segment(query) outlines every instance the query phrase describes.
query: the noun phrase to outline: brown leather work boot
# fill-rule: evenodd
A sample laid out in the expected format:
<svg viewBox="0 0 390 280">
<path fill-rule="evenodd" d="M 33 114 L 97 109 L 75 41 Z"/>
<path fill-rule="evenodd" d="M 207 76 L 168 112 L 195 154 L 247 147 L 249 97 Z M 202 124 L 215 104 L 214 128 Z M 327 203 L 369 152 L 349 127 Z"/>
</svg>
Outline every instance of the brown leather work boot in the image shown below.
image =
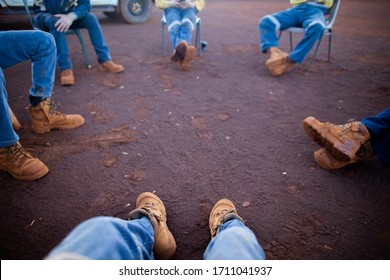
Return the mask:
<svg viewBox="0 0 390 280">
<path fill-rule="evenodd" d="M 243 222 L 244 223 L 242 219 L 238 214 L 233 202 L 227 199 L 220 199 L 214 206 L 211 211 L 209 219 L 209 226 L 210 230 L 211 238 L 214 238 L 217 234 L 222 224 L 228 221 L 233 219 L 237 219 Z"/>
<path fill-rule="evenodd" d="M 266 62 L 266 66 L 268 69 L 271 75 L 276 77 L 281 75 L 283 74 L 291 68 L 295 63 L 289 58 L 289 54 L 280 50 L 280 49 L 276 47 L 272 47 L 268 49 L 270 53 L 270 57 Z"/>
<path fill-rule="evenodd" d="M 69 86 L 74 85 L 75 81 L 74 75 L 72 70 L 71 69 L 67 69 L 62 71 L 61 70 L 60 77 L 60 84 L 63 86 Z"/>
<path fill-rule="evenodd" d="M 372 157 L 374 154 L 373 150 L 369 142 L 370 141 L 366 141 L 361 147 L 354 158 L 348 162 L 342 161 L 339 160 L 332 155 L 326 148 L 322 148 L 314 152 L 314 157 L 318 165 L 323 168 L 329 170 L 338 169 L 362 160 Z"/>
<path fill-rule="evenodd" d="M 171 57 L 171 61 L 176 62 L 182 63 L 186 55 L 187 50 L 189 46 L 188 47 L 188 43 L 184 40 L 182 40 L 176 47 L 175 51 L 174 52 Z"/>
<path fill-rule="evenodd" d="M 163 259 L 167 260 L 171 258 L 175 254 L 176 250 L 176 242 L 174 238 L 167 225 L 166 209 L 163 203 L 157 196 L 152 193 L 148 192 L 144 192 L 139 195 L 136 202 L 136 209 L 129 213 L 129 220 L 139 219 L 143 216 L 147 216 L 152 224 L 154 229 L 154 254 L 156 259 Z"/>
<path fill-rule="evenodd" d="M 363 144 L 369 140 L 370 134 L 365 125 L 358 121 L 349 122 L 343 125 L 337 125 L 327 122 L 323 123 L 312 117 L 307 117 L 303 122 L 304 130 L 311 139 L 329 150 L 330 153 L 337 159 L 345 162 L 349 162 L 355 159 L 356 154 Z"/>
<path fill-rule="evenodd" d="M 115 73 L 119 73 L 124 71 L 124 67 L 121 65 L 115 63 L 111 60 L 104 62 L 100 64 L 99 63 L 98 69 L 99 71 L 104 72 Z"/>
<path fill-rule="evenodd" d="M 38 159 L 31 156 L 28 152 L 24 150 L 19 142 L 14 145 L 9 146 L 4 148 L 0 148 L 0 170 L 8 172 L 16 179 L 26 181 L 32 181 L 40 178 L 47 174 L 49 170 L 47 166 L 42 162 Z"/>
<path fill-rule="evenodd" d="M 187 49 L 185 56 L 180 65 L 180 69 L 184 71 L 188 70 L 190 67 L 191 62 L 193 61 L 195 57 L 197 52 L 197 48 L 196 47 L 191 45 Z"/>
<path fill-rule="evenodd" d="M 38 106 L 30 106 L 26 109 L 31 113 L 32 123 L 32 131 L 36 134 L 43 134 L 49 132 L 53 129 L 70 129 L 78 127 L 84 124 L 85 122 L 84 118 L 80 115 L 69 115 L 56 111 L 54 103 L 49 98 L 42 101 Z"/>
</svg>

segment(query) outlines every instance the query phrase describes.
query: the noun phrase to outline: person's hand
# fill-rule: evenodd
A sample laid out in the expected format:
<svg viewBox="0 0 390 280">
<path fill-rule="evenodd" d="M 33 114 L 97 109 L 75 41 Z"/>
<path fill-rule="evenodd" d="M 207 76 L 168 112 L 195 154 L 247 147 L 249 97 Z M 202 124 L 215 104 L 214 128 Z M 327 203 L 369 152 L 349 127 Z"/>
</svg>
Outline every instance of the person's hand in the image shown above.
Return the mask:
<svg viewBox="0 0 390 280">
<path fill-rule="evenodd" d="M 54 16 L 59 18 L 57 22 L 55 23 L 55 27 L 56 27 L 58 32 L 64 32 L 68 31 L 73 22 L 73 21 L 77 19 L 77 17 L 75 13 L 71 12 L 72 13 L 64 14 L 58 14 L 54 15 Z"/>
</svg>

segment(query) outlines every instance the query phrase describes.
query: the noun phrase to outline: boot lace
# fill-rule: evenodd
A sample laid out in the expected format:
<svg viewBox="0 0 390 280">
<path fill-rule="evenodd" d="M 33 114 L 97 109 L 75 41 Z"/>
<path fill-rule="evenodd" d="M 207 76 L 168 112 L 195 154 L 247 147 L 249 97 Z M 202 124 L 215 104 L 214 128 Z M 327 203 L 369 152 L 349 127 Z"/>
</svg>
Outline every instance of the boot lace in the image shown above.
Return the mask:
<svg viewBox="0 0 390 280">
<path fill-rule="evenodd" d="M 146 202 L 145 205 L 144 205 L 140 208 L 143 209 L 151 215 L 155 217 L 158 222 L 163 222 L 163 216 L 161 212 L 156 203 L 152 202 Z"/>
<path fill-rule="evenodd" d="M 20 144 L 14 144 L 16 145 L 9 146 L 6 151 L 6 159 L 9 161 L 15 162 L 16 163 L 24 160 L 24 158 L 31 158 L 31 155 L 25 150 L 23 148 Z"/>
<path fill-rule="evenodd" d="M 65 114 L 56 110 L 56 106 L 54 102 L 50 100 L 48 104 L 49 109 L 48 111 L 50 115 L 52 115 L 63 116 Z"/>
</svg>

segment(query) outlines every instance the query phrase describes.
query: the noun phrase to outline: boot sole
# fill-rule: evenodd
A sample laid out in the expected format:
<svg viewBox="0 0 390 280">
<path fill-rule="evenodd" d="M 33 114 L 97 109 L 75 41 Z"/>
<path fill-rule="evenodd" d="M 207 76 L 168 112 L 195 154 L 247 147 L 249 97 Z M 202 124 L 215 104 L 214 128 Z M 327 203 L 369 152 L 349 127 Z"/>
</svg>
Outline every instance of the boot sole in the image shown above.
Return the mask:
<svg viewBox="0 0 390 280">
<path fill-rule="evenodd" d="M 120 73 L 124 71 L 124 69 L 114 70 L 116 71 L 110 71 L 103 67 L 104 66 L 99 65 L 98 67 L 98 71 L 102 72 L 113 73 Z"/>
<path fill-rule="evenodd" d="M 354 155 L 350 155 L 347 151 L 348 151 L 348 147 L 343 143 L 338 140 L 335 136 L 328 131 L 324 129 L 321 125 L 318 120 L 313 117 L 309 117 L 304 120 L 303 125 L 304 129 L 306 133 L 312 140 L 328 149 L 332 156 L 341 161 L 346 162 L 352 161 Z"/>
<path fill-rule="evenodd" d="M 0 167 L 0 171 L 7 172 L 15 179 L 21 181 L 33 181 L 41 178 L 48 174 L 49 170 L 46 166 L 34 174 L 24 175 L 18 175 L 6 169 Z"/>
</svg>

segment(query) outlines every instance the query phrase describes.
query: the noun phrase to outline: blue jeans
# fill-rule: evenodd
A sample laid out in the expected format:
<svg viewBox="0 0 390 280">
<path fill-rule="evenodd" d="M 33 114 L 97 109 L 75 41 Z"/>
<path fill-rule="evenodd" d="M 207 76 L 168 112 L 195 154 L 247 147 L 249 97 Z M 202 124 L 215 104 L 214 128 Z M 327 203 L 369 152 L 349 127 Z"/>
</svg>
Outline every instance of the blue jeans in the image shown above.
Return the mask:
<svg viewBox="0 0 390 280">
<path fill-rule="evenodd" d="M 361 122 L 367 127 L 371 134 L 370 141 L 371 144 L 382 165 L 386 167 L 390 166 L 390 107 L 389 107 L 383 111 L 375 116 L 365 117 Z"/>
<path fill-rule="evenodd" d="M 58 64 L 60 71 L 68 69 L 72 69 L 72 63 L 69 57 L 69 51 L 66 39 L 66 33 L 58 32 L 55 23 L 57 22 L 58 18 L 49 13 L 42 12 L 35 15 L 34 18 L 34 24 L 40 29 L 49 32 L 54 36 L 57 47 L 57 58 Z M 99 63 L 102 63 L 111 60 L 110 52 L 104 39 L 102 30 L 99 23 L 97 18 L 94 14 L 88 13 L 87 15 L 74 21 L 70 28 L 75 29 L 87 28 L 91 42 L 95 50 Z"/>
<path fill-rule="evenodd" d="M 140 219 L 128 221 L 111 217 L 98 217 L 87 220 L 79 225 L 56 247 L 50 252 L 47 258 L 51 259 L 62 258 L 83 258 L 109 260 L 153 260 L 154 234 L 153 226 L 147 217 L 145 216 Z M 231 220 L 222 225 L 219 232 L 212 240 L 206 250 L 204 255 L 204 259 L 265 259 L 265 255 L 254 234 L 238 220 Z"/>
<path fill-rule="evenodd" d="M 0 32 L 0 133 L 0 147 L 6 147 L 14 144 L 20 139 L 13 129 L 8 108 L 8 96 L 5 85 L 6 85 L 4 74 L 2 70 L 23 61 L 32 60 L 32 85 L 29 91 L 30 96 L 38 97 L 43 99 L 50 98 L 54 84 L 54 80 L 56 60 L 56 51 L 54 39 L 50 34 L 42 31 L 34 31 L 8 31 Z"/>
<path fill-rule="evenodd" d="M 290 59 L 298 63 L 302 63 L 317 40 L 322 37 L 325 25 L 325 14 L 327 10 L 325 6 L 316 6 L 308 4 L 300 4 L 284 11 L 263 17 L 259 23 L 260 43 L 262 52 L 267 52 L 267 49 L 271 47 L 278 47 L 279 43 L 277 33 L 291 27 L 302 27 L 306 30 L 303 38 L 289 55 Z"/>
<path fill-rule="evenodd" d="M 191 45 L 192 34 L 195 27 L 196 21 L 196 13 L 197 13 L 195 8 L 182 9 L 178 8 L 166 8 L 164 12 L 168 29 L 168 31 L 173 48 L 175 49 L 178 44 L 183 40 L 187 41 L 188 44 Z"/>
</svg>

